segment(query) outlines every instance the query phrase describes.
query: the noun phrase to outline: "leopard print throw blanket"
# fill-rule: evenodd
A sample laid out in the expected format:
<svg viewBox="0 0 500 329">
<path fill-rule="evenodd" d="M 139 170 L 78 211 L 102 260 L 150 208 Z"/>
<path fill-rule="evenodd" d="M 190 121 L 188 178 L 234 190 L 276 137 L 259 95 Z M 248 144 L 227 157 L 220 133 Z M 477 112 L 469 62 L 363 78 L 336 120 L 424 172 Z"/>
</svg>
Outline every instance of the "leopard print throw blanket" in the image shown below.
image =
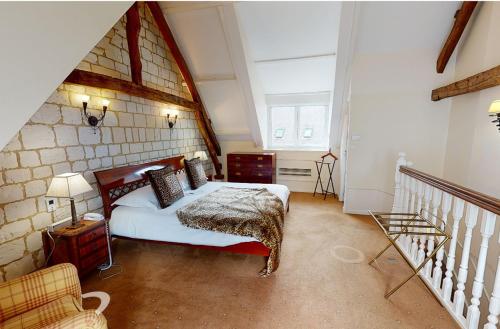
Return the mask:
<svg viewBox="0 0 500 329">
<path fill-rule="evenodd" d="M 214 231 L 231 234 L 253 237 L 262 243 L 271 250 L 265 267 L 260 273 L 263 277 L 275 272 L 279 265 L 281 244 L 283 237 L 284 211 L 283 203 L 280 198 L 264 189 L 237 188 L 223 187 L 191 203 L 177 211 L 177 215 L 181 223 L 187 227 Z"/>
</svg>

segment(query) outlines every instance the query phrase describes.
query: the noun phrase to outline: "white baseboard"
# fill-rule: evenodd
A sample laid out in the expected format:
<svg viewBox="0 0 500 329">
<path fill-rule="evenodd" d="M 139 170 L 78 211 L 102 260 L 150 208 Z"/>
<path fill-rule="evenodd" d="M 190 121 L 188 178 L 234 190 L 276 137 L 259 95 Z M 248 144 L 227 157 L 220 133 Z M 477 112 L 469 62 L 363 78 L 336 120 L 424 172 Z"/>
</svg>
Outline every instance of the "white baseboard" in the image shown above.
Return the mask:
<svg viewBox="0 0 500 329">
<path fill-rule="evenodd" d="M 393 195 L 386 192 L 374 189 L 352 188 L 347 188 L 345 195 L 343 212 L 351 214 L 358 214 L 367 215 L 369 210 L 379 212 L 391 212 L 393 201 Z"/>
</svg>

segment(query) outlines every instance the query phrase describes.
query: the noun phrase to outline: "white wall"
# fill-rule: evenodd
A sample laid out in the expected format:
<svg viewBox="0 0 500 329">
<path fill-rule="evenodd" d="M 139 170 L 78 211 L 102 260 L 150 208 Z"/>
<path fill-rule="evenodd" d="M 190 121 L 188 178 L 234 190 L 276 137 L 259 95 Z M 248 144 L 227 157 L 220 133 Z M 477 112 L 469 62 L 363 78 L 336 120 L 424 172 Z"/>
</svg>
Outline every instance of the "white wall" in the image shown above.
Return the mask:
<svg viewBox="0 0 500 329">
<path fill-rule="evenodd" d="M 450 116 L 444 173 L 445 178 L 454 182 L 493 196 L 500 198 L 500 186 L 499 182 L 500 172 L 500 133 L 491 120 L 487 113 L 490 103 L 494 100 L 500 99 L 500 86 L 454 97 L 452 101 Z M 467 37 L 458 51 L 455 70 L 456 74 L 453 80 L 459 80 L 496 66 L 500 64 L 500 45 L 498 41 L 500 37 L 500 3 L 490 2 L 481 5 Z"/>
<path fill-rule="evenodd" d="M 0 149 L 4 147 L 56 88 L 77 65 L 88 52 L 108 31 L 126 11 L 133 2 L 1 2 L 0 7 L 0 43 L 2 48 L 0 89 L 0 108 L 3 115 L 0 132 Z"/>
<path fill-rule="evenodd" d="M 453 71 L 449 70 L 443 75 L 435 74 L 435 63 L 443 40 L 448 32 L 457 3 L 399 3 L 393 2 L 387 3 L 375 2 L 373 3 L 362 3 L 360 7 L 356 46 L 352 64 L 349 139 L 348 143 L 347 184 L 344 211 L 352 213 L 365 213 L 369 210 L 385 211 L 390 209 L 393 197 L 394 171 L 398 152 L 405 151 L 410 159 L 416 163 L 416 168 L 435 175 L 441 176 L 443 172 L 446 144 L 449 112 L 451 101 L 431 102 L 431 89 L 444 84 L 453 77 Z M 453 58 L 448 66 L 453 67 Z"/>
</svg>

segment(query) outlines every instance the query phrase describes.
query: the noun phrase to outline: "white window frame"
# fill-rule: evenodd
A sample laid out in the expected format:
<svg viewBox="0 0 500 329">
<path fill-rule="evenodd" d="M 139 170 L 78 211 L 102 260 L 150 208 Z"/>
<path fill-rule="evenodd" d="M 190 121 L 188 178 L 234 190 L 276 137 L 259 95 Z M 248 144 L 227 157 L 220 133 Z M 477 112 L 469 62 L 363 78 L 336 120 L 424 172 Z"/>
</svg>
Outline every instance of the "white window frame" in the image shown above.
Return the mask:
<svg viewBox="0 0 500 329">
<path fill-rule="evenodd" d="M 267 106 L 268 132 L 268 150 L 289 150 L 298 151 L 302 150 L 307 151 L 319 151 L 328 150 L 329 140 L 329 131 L 330 113 L 329 104 L 319 103 L 312 103 L 308 104 L 275 104 Z M 300 107 L 308 107 L 310 106 L 321 106 L 325 107 L 324 129 L 325 133 L 325 137 L 326 141 L 324 146 L 312 145 L 299 145 L 300 133 Z M 273 145 L 273 139 L 272 116 L 272 107 L 294 107 L 295 118 L 294 144 L 286 145 Z"/>
</svg>

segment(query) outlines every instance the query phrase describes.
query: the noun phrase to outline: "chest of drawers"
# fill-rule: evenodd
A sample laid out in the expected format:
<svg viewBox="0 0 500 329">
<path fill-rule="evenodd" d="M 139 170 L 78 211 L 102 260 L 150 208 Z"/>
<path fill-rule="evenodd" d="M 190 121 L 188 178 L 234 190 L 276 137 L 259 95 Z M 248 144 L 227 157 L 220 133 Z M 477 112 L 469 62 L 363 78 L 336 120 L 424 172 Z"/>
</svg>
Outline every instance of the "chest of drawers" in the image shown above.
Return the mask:
<svg viewBox="0 0 500 329">
<path fill-rule="evenodd" d="M 276 157 L 275 153 L 227 153 L 227 163 L 228 181 L 231 182 L 260 183 L 265 183 L 270 184 L 276 182 Z"/>
<path fill-rule="evenodd" d="M 97 266 L 106 262 L 108 258 L 108 238 L 104 219 L 101 221 L 92 221 L 82 220 L 83 227 L 76 229 L 64 229 L 57 230 L 51 234 L 55 241 L 55 246 L 45 230 L 42 234 L 45 255 L 47 258 L 50 254 L 48 265 L 53 265 L 67 262 L 71 263 L 77 267 L 79 276 L 82 277 L 96 269 Z"/>
</svg>

